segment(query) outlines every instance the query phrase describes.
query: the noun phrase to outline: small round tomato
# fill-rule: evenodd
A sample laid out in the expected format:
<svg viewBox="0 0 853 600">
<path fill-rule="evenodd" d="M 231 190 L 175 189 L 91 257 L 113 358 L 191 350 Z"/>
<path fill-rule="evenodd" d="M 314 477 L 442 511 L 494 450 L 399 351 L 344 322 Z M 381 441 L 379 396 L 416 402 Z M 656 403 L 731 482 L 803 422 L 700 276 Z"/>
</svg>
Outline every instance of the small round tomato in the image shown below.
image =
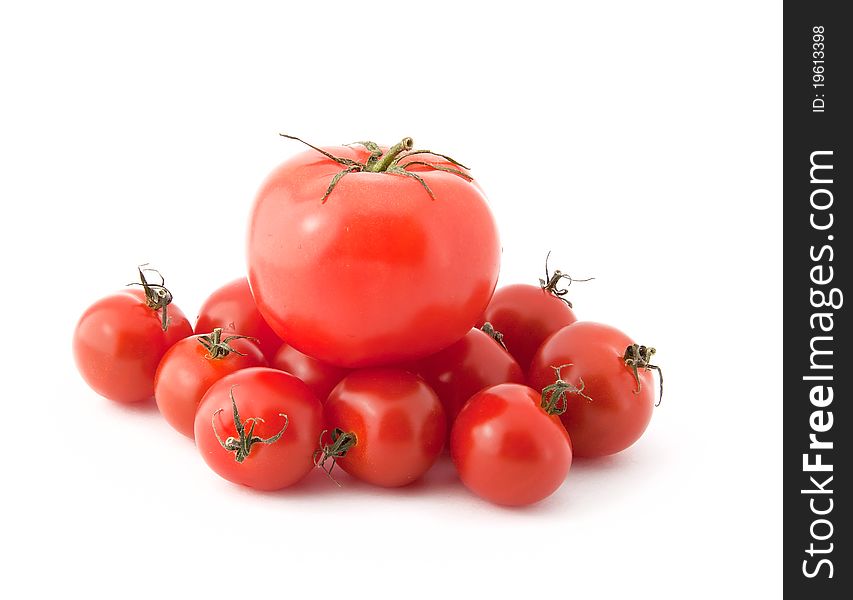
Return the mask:
<svg viewBox="0 0 853 600">
<path fill-rule="evenodd" d="M 368 142 L 345 147 L 315 148 L 293 157 L 274 170 L 260 188 L 251 214 L 248 238 L 248 277 L 260 313 L 282 339 L 304 353 L 331 364 L 351 368 L 396 364 L 425 357 L 457 341 L 473 326 L 492 296 L 499 272 L 500 248 L 496 225 L 483 194 L 466 169 L 448 157 L 413 149 L 411 138 L 405 138 L 390 149 Z"/>
<path fill-rule="evenodd" d="M 325 401 L 331 391 L 350 370 L 325 363 L 303 353 L 286 343 L 282 343 L 280 347 L 270 362 L 270 366 L 291 373 L 308 385 L 321 401 Z"/>
<path fill-rule="evenodd" d="M 192 334 L 191 325 L 181 310 L 171 302 L 172 296 L 162 284 L 153 284 L 146 281 L 145 273 L 155 271 L 139 268 L 142 290 L 125 290 L 101 299 L 89 307 L 81 317 L 74 331 L 72 344 L 75 361 L 79 372 L 90 387 L 99 394 L 117 402 L 130 403 L 148 400 L 154 395 L 155 372 L 162 357 L 173 344 Z"/>
<path fill-rule="evenodd" d="M 204 394 L 211 385 L 226 375 L 250 367 L 266 366 L 267 362 L 256 343 L 240 335 L 224 335 L 221 329 L 215 329 L 212 333 L 205 335 L 194 335 L 178 342 L 163 356 L 155 376 L 154 393 L 158 408 L 168 423 L 188 437 L 193 438 L 193 426 L 196 410 Z"/>
<path fill-rule="evenodd" d="M 195 328 L 195 333 L 207 333 L 217 328 L 221 328 L 223 332 L 232 334 L 237 333 L 257 339 L 259 346 L 268 360 L 272 359 L 282 342 L 259 313 L 246 278 L 240 278 L 222 286 L 211 294 L 201 307 Z"/>
<path fill-rule="evenodd" d="M 442 449 L 446 434 L 446 422 L 441 404 L 435 393 L 420 377 L 402 369 L 388 368 L 375 368 L 355 371 L 346 376 L 330 394 L 324 407 L 324 424 L 329 433 L 328 440 L 318 454 L 318 465 L 323 466 L 326 461 L 332 460 L 328 473 L 336 463 L 346 472 L 361 480 L 384 487 L 396 487 L 408 484 L 418 479 L 432 466 Z"/>
<path fill-rule="evenodd" d="M 536 389 L 558 393 L 567 386 L 578 393 L 568 400 L 561 418 L 572 439 L 575 455 L 585 457 L 598 457 L 616 453 L 632 445 L 644 432 L 650 420 L 655 402 L 656 390 L 651 370 L 660 370 L 649 362 L 655 349 L 637 345 L 630 337 L 613 327 L 593 322 L 577 322 L 560 330 L 545 341 L 534 357 L 529 374 L 529 384 Z"/>
<path fill-rule="evenodd" d="M 509 383 L 487 388 L 474 395 L 465 405 L 455 421 L 451 434 L 451 457 L 464 484 L 477 495 L 496 504 L 515 506 L 528 505 L 544 499 L 558 489 L 565 479 L 572 463 L 572 450 L 568 434 L 557 416 L 548 414 L 540 405 L 540 394 L 525 385 Z"/>
<path fill-rule="evenodd" d="M 503 383 L 524 383 L 524 375 L 520 366 L 495 338 L 479 329 L 472 329 L 465 337 L 442 351 L 418 361 L 412 365 L 412 369 L 426 381 L 438 395 L 442 403 L 447 420 L 449 430 L 462 407 L 469 398 L 484 388 Z"/>
<path fill-rule="evenodd" d="M 549 270 L 546 257 L 545 278 L 539 280 L 539 286 L 524 284 L 514 284 L 497 289 L 477 326 L 482 326 L 486 321 L 503 334 L 505 346 L 526 373 L 529 368 L 532 358 L 538 348 L 547 337 L 563 327 L 577 321 L 570 302 L 565 297 L 569 289 L 559 286 L 564 280 L 571 284 L 572 278 L 558 270 L 552 274 Z"/>
<path fill-rule="evenodd" d="M 261 490 L 276 490 L 292 485 L 304 477 L 314 466 L 313 457 L 322 428 L 322 408 L 320 402 L 305 384 L 296 377 L 275 369 L 259 367 L 245 369 L 226 376 L 214 383 L 205 393 L 194 419 L 194 435 L 199 452 L 210 468 L 226 480 Z"/>
</svg>

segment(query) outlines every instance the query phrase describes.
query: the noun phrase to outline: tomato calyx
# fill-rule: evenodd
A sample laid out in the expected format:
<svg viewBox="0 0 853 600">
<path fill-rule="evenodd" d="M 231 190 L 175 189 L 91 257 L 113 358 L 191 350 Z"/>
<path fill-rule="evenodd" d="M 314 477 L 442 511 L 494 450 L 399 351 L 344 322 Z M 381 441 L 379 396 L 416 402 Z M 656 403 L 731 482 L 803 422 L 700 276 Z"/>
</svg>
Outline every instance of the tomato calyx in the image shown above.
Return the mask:
<svg viewBox="0 0 853 600">
<path fill-rule="evenodd" d="M 543 388 L 541 394 L 541 406 L 546 413 L 550 415 L 561 415 L 566 411 L 568 404 L 568 395 L 572 394 L 580 396 L 589 401 L 593 399 L 583 393 L 585 386 L 582 378 L 578 379 L 579 385 L 574 385 L 562 379 L 560 370 L 572 364 L 565 364 L 558 367 L 551 366 L 555 373 L 555 382 Z"/>
<path fill-rule="evenodd" d="M 241 356 L 246 356 L 246 354 L 242 353 L 230 346 L 230 342 L 236 339 L 247 339 L 258 343 L 257 339 L 249 336 L 237 335 L 233 335 L 222 338 L 222 328 L 215 328 L 212 333 L 198 337 L 198 341 L 208 350 L 208 358 L 215 360 L 222 359 L 232 353 Z"/>
<path fill-rule="evenodd" d="M 652 357 L 656 352 L 656 348 L 635 344 L 631 344 L 626 349 L 622 359 L 625 365 L 631 369 L 637 385 L 637 389 L 633 392 L 638 395 L 641 390 L 641 384 L 639 376 L 639 370 L 642 369 L 646 371 L 653 370 L 657 370 L 659 377 L 659 396 L 655 406 L 659 406 L 662 400 L 663 388 L 663 376 L 661 368 L 659 366 L 651 364 Z"/>
<path fill-rule="evenodd" d="M 572 304 L 568 299 L 564 297 L 568 292 L 568 287 L 573 281 L 586 282 L 593 280 L 595 278 L 575 279 L 559 270 L 555 270 L 552 275 L 549 271 L 548 263 L 551 251 L 546 254 L 545 269 L 545 279 L 539 278 L 540 287 L 545 291 L 549 293 L 563 302 L 570 308 L 574 308 Z M 564 288 L 558 287 L 561 280 L 566 279 L 568 282 Z"/>
<path fill-rule="evenodd" d="M 336 483 L 340 486 L 340 484 L 332 475 L 332 471 L 337 462 L 338 458 L 345 456 L 350 449 L 357 444 L 357 438 L 354 432 L 346 432 L 339 428 L 334 428 L 330 435 L 330 443 L 324 443 L 324 439 L 329 430 L 323 430 L 320 435 L 319 444 L 320 447 L 314 452 L 313 458 L 315 466 L 320 468 Z M 328 460 L 331 460 L 331 464 L 328 469 L 324 466 Z"/>
<path fill-rule="evenodd" d="M 420 175 L 406 169 L 412 166 L 423 166 L 436 170 L 452 173 L 468 181 L 473 181 L 472 177 L 465 172 L 469 168 L 449 156 L 428 150 L 414 149 L 414 140 L 410 137 L 406 137 L 384 152 L 379 145 L 371 141 L 362 141 L 354 143 L 364 147 L 370 154 L 366 162 L 360 162 L 352 159 L 336 156 L 295 136 L 279 133 L 280 136 L 300 142 L 318 152 L 342 166 L 342 170 L 335 174 L 322 198 L 320 203 L 325 203 L 329 196 L 342 178 L 350 173 L 359 172 L 385 173 L 407 177 L 414 179 L 422 186 L 432 199 L 436 198 L 434 192 Z M 402 159 L 422 154 L 426 154 L 439 157 L 451 163 L 455 167 L 449 167 L 419 160 L 413 160 L 400 164 Z"/>
<path fill-rule="evenodd" d="M 506 351 L 508 351 L 507 347 L 504 341 L 504 335 L 499 331 L 495 329 L 491 323 L 485 322 L 480 329 L 486 334 L 490 337 L 502 348 Z"/>
<path fill-rule="evenodd" d="M 154 311 L 160 311 L 161 317 L 161 328 L 164 332 L 168 330 L 169 321 L 167 311 L 167 306 L 172 302 L 173 298 L 172 294 L 165 286 L 165 281 L 161 273 L 155 269 L 151 268 L 142 268 L 148 265 L 144 264 L 137 267 L 140 279 L 140 282 L 135 282 L 127 285 L 138 285 L 142 286 L 145 296 L 147 306 Z M 152 283 L 148 282 L 145 276 L 146 272 L 156 274 L 161 280 L 159 284 Z"/>
<path fill-rule="evenodd" d="M 229 393 L 233 411 L 233 420 L 238 437 L 229 436 L 223 442 L 216 429 L 216 416 L 225 409 L 220 408 L 214 412 L 211 421 L 214 434 L 217 440 L 224 449 L 235 454 L 235 462 L 242 463 L 249 455 L 253 445 L 258 443 L 271 444 L 279 440 L 286 430 L 289 423 L 288 416 L 282 412 L 278 414 L 285 419 L 284 425 L 278 433 L 268 438 L 264 438 L 254 435 L 255 426 L 259 422 L 265 422 L 261 417 L 251 417 L 241 421 L 238 411 L 233 391 L 235 386 L 231 386 Z M 245 426 L 251 421 L 251 425 L 247 433 Z"/>
</svg>

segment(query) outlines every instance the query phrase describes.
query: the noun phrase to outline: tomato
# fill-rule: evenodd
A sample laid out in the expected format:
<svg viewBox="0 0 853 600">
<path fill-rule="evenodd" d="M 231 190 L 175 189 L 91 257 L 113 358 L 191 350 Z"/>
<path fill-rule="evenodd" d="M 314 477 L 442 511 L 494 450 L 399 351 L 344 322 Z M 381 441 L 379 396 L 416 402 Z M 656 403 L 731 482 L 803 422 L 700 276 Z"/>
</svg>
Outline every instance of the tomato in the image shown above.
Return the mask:
<svg viewBox="0 0 853 600">
<path fill-rule="evenodd" d="M 257 309 L 246 278 L 240 278 L 222 286 L 211 294 L 200 309 L 194 332 L 202 334 L 210 332 L 219 327 L 226 333 L 238 333 L 258 340 L 258 344 L 268 361 L 272 359 L 282 342 L 260 315 Z"/>
<path fill-rule="evenodd" d="M 350 370 L 325 363 L 298 351 L 288 344 L 282 343 L 279 349 L 270 362 L 272 367 L 291 373 L 308 385 L 319 399 L 324 402 L 331 391 Z"/>
<path fill-rule="evenodd" d="M 556 383 L 555 368 L 560 366 L 560 378 L 582 392 L 569 398 L 561 418 L 572 439 L 575 455 L 585 457 L 598 457 L 616 453 L 632 445 L 644 432 L 651 418 L 656 395 L 656 389 L 651 371 L 660 368 L 648 363 L 654 350 L 638 346 L 625 334 L 610 326 L 592 322 L 577 322 L 560 330 L 545 341 L 534 357 L 529 374 L 529 385 L 540 390 Z"/>
<path fill-rule="evenodd" d="M 144 285 L 142 290 L 125 290 L 98 300 L 85 311 L 74 330 L 72 345 L 77 368 L 88 385 L 99 394 L 117 402 L 130 403 L 148 400 L 154 395 L 155 372 L 162 356 L 176 342 L 192 334 L 191 325 L 181 310 L 171 302 L 171 295 L 162 284 L 150 284 L 143 274 L 152 270 L 140 269 L 140 276 Z"/>
<path fill-rule="evenodd" d="M 557 416 L 547 414 L 540 405 L 540 394 L 527 386 L 511 383 L 486 388 L 475 395 L 465 405 L 455 421 L 451 434 L 451 457 L 465 486 L 479 496 L 497 504 L 516 506 L 532 504 L 545 498 L 558 489 L 565 479 L 572 463 L 572 451 L 568 435 Z"/>
<path fill-rule="evenodd" d="M 418 361 L 412 365 L 412 369 L 426 381 L 438 395 L 443 405 L 449 429 L 465 402 L 476 393 L 487 387 L 508 382 L 525 383 L 524 375 L 519 365 L 496 340 L 481 330 L 474 328 L 460 340 L 442 351 Z"/>
<path fill-rule="evenodd" d="M 314 467 L 313 456 L 322 429 L 322 410 L 320 402 L 304 383 L 290 374 L 272 368 L 259 367 L 245 369 L 225 376 L 212 385 L 204 395 L 194 419 L 194 435 L 199 452 L 210 468 L 225 479 L 235 483 L 262 490 L 276 490 L 292 485 L 304 477 Z"/>
<path fill-rule="evenodd" d="M 193 438 L 193 426 L 196 410 L 204 394 L 211 385 L 226 375 L 242 369 L 268 365 L 257 344 L 236 334 L 224 335 L 221 329 L 215 329 L 210 335 L 194 335 L 178 342 L 163 356 L 155 376 L 154 392 L 157 405 L 167 422 L 180 432 L 189 437 Z"/>
<path fill-rule="evenodd" d="M 492 296 L 499 271 L 500 247 L 495 222 L 480 189 L 461 166 L 439 155 L 412 151 L 411 137 L 388 150 L 369 144 L 311 150 L 293 157 L 274 170 L 261 187 L 252 210 L 248 238 L 248 274 L 259 311 L 277 334 L 300 351 L 328 363 L 346 367 L 361 367 L 400 363 L 429 355 L 457 341 L 473 326 Z"/>
<path fill-rule="evenodd" d="M 479 326 L 488 321 L 502 334 L 508 350 L 522 368 L 526 371 L 536 350 L 547 337 L 563 327 L 577 321 L 574 312 L 564 301 L 541 287 L 527 284 L 514 284 L 497 289 L 491 301 L 479 321 Z"/>
<path fill-rule="evenodd" d="M 433 464 L 443 448 L 446 434 L 446 421 L 440 401 L 432 389 L 419 377 L 402 369 L 390 368 L 374 368 L 355 371 L 346 376 L 330 394 L 324 407 L 324 422 L 329 434 L 325 437 L 326 443 L 318 455 L 318 462 L 322 467 L 327 460 L 334 461 L 327 467 L 328 473 L 336 463 L 346 472 L 361 480 L 384 487 L 395 487 L 408 484 L 420 478 Z"/>
</svg>

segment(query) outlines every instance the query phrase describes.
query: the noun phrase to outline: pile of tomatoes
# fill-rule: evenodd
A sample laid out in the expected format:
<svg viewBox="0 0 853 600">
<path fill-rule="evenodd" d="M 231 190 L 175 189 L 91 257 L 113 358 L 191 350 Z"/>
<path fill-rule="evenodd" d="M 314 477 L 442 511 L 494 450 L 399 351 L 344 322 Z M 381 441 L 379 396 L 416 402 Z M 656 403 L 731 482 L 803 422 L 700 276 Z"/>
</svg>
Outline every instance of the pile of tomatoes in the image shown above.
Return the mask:
<svg viewBox="0 0 853 600">
<path fill-rule="evenodd" d="M 559 271 L 548 272 L 538 285 L 516 284 L 496 289 L 501 251 L 496 225 L 482 191 L 463 164 L 445 155 L 415 148 L 410 137 L 389 148 L 368 141 L 341 147 L 310 147 L 275 169 L 259 189 L 248 224 L 248 276 L 220 287 L 203 304 L 194 328 L 175 303 L 159 272 L 140 266 L 138 284 L 97 301 L 85 311 L 74 332 L 73 349 L 79 372 L 94 391 L 114 401 L 128 403 L 154 401 L 169 425 L 194 441 L 204 461 L 224 479 L 261 490 L 283 489 L 318 467 L 333 475 L 336 466 L 359 479 L 383 487 L 404 486 L 422 477 L 447 447 L 462 482 L 477 495 L 501 505 L 525 505 L 544 499 L 563 484 L 574 457 L 597 457 L 619 452 L 634 443 L 646 429 L 658 396 L 653 351 L 606 324 L 577 321 L 566 294 L 571 278 Z"/>
</svg>

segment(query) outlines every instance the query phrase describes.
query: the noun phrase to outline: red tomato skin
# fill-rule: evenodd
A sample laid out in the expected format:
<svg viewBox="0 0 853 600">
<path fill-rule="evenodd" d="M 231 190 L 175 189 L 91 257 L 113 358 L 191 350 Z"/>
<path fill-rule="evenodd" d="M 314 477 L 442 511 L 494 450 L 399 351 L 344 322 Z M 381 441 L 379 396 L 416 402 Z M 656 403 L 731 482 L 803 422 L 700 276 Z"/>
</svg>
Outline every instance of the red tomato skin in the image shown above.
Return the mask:
<svg viewBox="0 0 853 600">
<path fill-rule="evenodd" d="M 577 320 L 573 311 L 561 300 L 538 286 L 523 284 L 514 284 L 497 289 L 477 325 L 479 327 L 488 322 L 498 331 L 504 335 L 504 341 L 509 352 L 526 372 L 536 351 L 548 336 Z"/>
<path fill-rule="evenodd" d="M 232 340 L 229 345 L 246 356 L 231 353 L 223 358 L 215 359 L 209 358 L 208 350 L 197 340 L 202 334 L 197 334 L 182 340 L 176 344 L 163 356 L 155 376 L 154 395 L 159 410 L 169 424 L 178 431 L 192 439 L 195 414 L 202 397 L 211 385 L 228 374 L 251 367 L 265 367 L 267 362 L 256 343 L 246 339 Z"/>
<path fill-rule="evenodd" d="M 275 334 L 257 310 L 247 279 L 239 278 L 220 287 L 209 296 L 200 309 L 195 328 L 195 334 L 207 334 L 215 328 L 222 328 L 225 333 L 237 333 L 258 339 L 259 346 L 267 359 L 271 360 L 282 343 L 281 339 Z"/>
<path fill-rule="evenodd" d="M 72 347 L 77 368 L 88 385 L 99 394 L 111 400 L 123 403 L 133 403 L 149 400 L 153 397 L 155 373 L 161 359 L 168 349 L 178 341 L 192 334 L 192 328 L 184 313 L 173 303 L 167 309 L 169 322 L 167 332 L 162 330 L 161 313 L 148 307 L 142 290 L 130 289 L 102 298 L 89 307 L 80 318 L 73 335 Z"/>
<path fill-rule="evenodd" d="M 248 237 L 248 276 L 259 310 L 275 332 L 297 349 L 324 362 L 349 368 L 396 364 L 429 355 L 457 341 L 474 325 L 493 293 L 499 271 L 500 247 L 495 221 L 478 186 L 452 174 L 434 170 L 418 171 L 436 195 L 434 200 L 415 179 L 386 173 L 351 173 L 342 178 L 325 202 L 320 201 L 340 165 L 310 150 L 291 158 L 273 171 L 259 190 L 251 215 Z M 365 161 L 368 151 L 358 146 L 327 148 L 335 156 Z M 450 165 L 430 155 L 418 155 L 417 159 Z"/>
<path fill-rule="evenodd" d="M 558 417 L 546 414 L 539 405 L 540 396 L 535 390 L 523 385 L 509 383 L 486 388 L 471 398 L 458 415 L 451 433 L 451 457 L 465 486 L 477 495 L 496 504 L 511 506 L 529 505 L 546 498 L 559 488 L 565 479 L 572 464 L 572 451 L 569 436 Z"/>
<path fill-rule="evenodd" d="M 631 369 L 624 364 L 623 356 L 627 347 L 634 343 L 629 336 L 610 326 L 592 322 L 577 322 L 560 330 L 546 340 L 534 357 L 529 375 L 529 384 L 538 391 L 555 381 L 552 366 L 571 365 L 561 368 L 561 378 L 577 386 L 583 379 L 584 393 L 592 400 L 570 395 L 566 411 L 561 418 L 572 439 L 575 455 L 581 457 L 599 457 L 617 453 L 627 448 L 640 438 L 650 422 L 658 388 L 650 371 L 639 370 L 640 392 L 636 394 L 637 385 Z"/>
<path fill-rule="evenodd" d="M 318 399 L 304 383 L 294 376 L 276 369 L 257 367 L 246 369 L 227 375 L 212 385 L 203 397 L 194 420 L 194 435 L 199 452 L 210 468 L 226 480 L 259 490 L 270 491 L 284 488 L 295 484 L 314 468 L 313 456 L 322 428 L 322 408 Z M 254 434 L 265 439 L 278 433 L 286 422 L 279 414 L 287 415 L 287 427 L 280 439 L 270 444 L 257 443 L 252 446 L 248 456 L 241 464 L 236 461 L 233 454 L 221 446 L 214 433 L 213 424 L 215 419 L 217 433 L 224 442 L 229 436 L 238 437 L 234 423 L 230 394 L 232 387 L 241 421 L 245 424 L 246 418 L 259 417 L 265 420 L 257 423 Z"/>
<path fill-rule="evenodd" d="M 500 347 L 496 341 L 479 329 L 474 328 L 460 340 L 442 351 L 415 362 L 412 366 L 412 370 L 422 377 L 439 396 L 445 412 L 449 431 L 458 414 L 469 398 L 484 388 L 503 383 L 525 383 L 525 378 L 521 368 L 512 356 Z"/>
<path fill-rule="evenodd" d="M 433 465 L 444 445 L 446 434 L 446 421 L 440 401 L 434 392 L 420 377 L 404 370 L 395 368 L 374 368 L 354 371 L 345 377 L 330 394 L 324 407 L 325 428 L 330 432 L 336 427 L 356 434 L 357 442 L 337 463 L 344 471 L 361 480 L 381 487 L 399 487 L 416 481 Z"/>
<path fill-rule="evenodd" d="M 280 347 L 270 362 L 271 366 L 294 375 L 308 385 L 319 399 L 324 402 L 332 390 L 350 370 L 325 363 L 303 353 L 286 343 L 282 343 Z"/>
</svg>

